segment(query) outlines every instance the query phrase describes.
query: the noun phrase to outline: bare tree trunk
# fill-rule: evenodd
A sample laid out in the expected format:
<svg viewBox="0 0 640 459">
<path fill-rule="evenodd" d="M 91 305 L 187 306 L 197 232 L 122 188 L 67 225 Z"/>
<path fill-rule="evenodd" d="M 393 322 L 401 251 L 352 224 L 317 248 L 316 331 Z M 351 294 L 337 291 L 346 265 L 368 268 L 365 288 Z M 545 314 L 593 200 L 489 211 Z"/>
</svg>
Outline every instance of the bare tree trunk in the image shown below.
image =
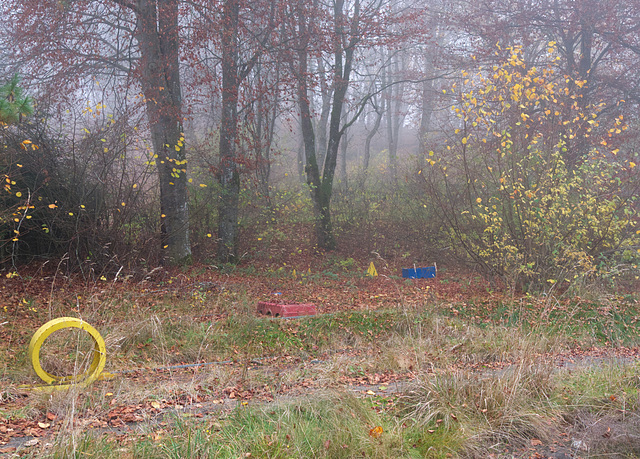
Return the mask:
<svg viewBox="0 0 640 459">
<path fill-rule="evenodd" d="M 182 115 L 182 106 L 179 69 L 178 0 L 137 0 L 137 38 L 140 48 L 141 85 L 146 101 L 147 112 L 158 171 L 160 188 L 162 244 L 165 251 L 164 259 L 173 264 L 189 262 L 191 255 L 189 236 L 189 220 L 185 152 L 181 121 Z"/>
<path fill-rule="evenodd" d="M 305 170 L 308 184 L 314 206 L 314 211 L 316 215 L 316 235 L 319 247 L 323 249 L 332 249 L 335 244 L 332 233 L 329 208 L 330 202 L 330 190 L 328 194 L 323 180 L 321 180 L 316 154 L 315 141 L 315 136 L 311 119 L 311 114 L 308 95 L 307 83 L 305 79 L 300 79 L 298 86 L 298 102 L 301 113 L 301 124 L 304 143 L 305 160 L 306 162 Z M 306 50 L 300 50 L 298 54 L 299 62 L 299 70 L 302 75 L 306 74 L 307 68 L 307 55 Z"/>
<path fill-rule="evenodd" d="M 389 162 L 392 180 L 397 181 L 397 152 L 400 133 L 405 116 L 403 112 L 403 106 L 404 86 L 401 82 L 393 85 L 389 88 L 388 95 L 387 126 L 388 148 Z M 397 54 L 393 59 L 393 75 L 387 75 L 388 84 L 390 84 L 394 78 L 400 77 L 400 66 Z M 404 58 L 402 64 L 404 71 Z"/>
<path fill-rule="evenodd" d="M 236 161 L 237 154 L 236 150 L 238 107 L 238 36 L 239 6 L 238 0 L 226 0 L 223 5 L 223 14 L 221 38 L 222 42 L 222 113 L 219 145 L 220 161 L 220 177 L 221 191 L 219 199 L 218 246 L 218 259 L 224 262 L 234 262 L 237 258 L 237 237 L 240 179 Z"/>
<path fill-rule="evenodd" d="M 305 181 L 304 173 L 305 175 L 305 153 L 304 149 L 305 145 L 303 136 L 301 131 L 300 136 L 298 143 L 297 154 L 297 164 L 298 176 L 301 183 Z"/>
<path fill-rule="evenodd" d="M 428 141 L 428 134 L 430 129 L 432 116 L 434 108 L 434 101 L 435 97 L 434 90 L 434 76 L 435 72 L 434 65 L 434 57 L 432 51 L 427 51 L 424 56 L 425 60 L 425 75 L 428 77 L 422 82 L 421 118 L 418 133 L 419 153 L 418 157 L 421 162 L 421 167 L 424 167 L 425 160 L 428 155 L 429 150 Z"/>
<path fill-rule="evenodd" d="M 329 126 L 329 136 L 318 203 L 320 208 L 320 220 L 318 230 L 320 247 L 329 250 L 335 249 L 335 239 L 333 234 L 330 209 L 330 204 L 337 161 L 338 152 L 340 141 L 345 132 L 346 128 L 341 126 L 342 113 L 350 79 L 353 63 L 353 57 L 355 50 L 355 41 L 343 46 L 342 41 L 345 34 L 344 0 L 335 0 L 334 5 L 335 36 L 340 45 L 335 45 L 334 60 L 334 82 L 333 100 Z M 356 1 L 353 7 L 354 11 L 353 15 L 351 40 L 356 40 L 359 17 L 359 1 Z"/>
<path fill-rule="evenodd" d="M 343 189 L 346 190 L 348 189 L 347 164 L 347 155 L 348 145 L 349 141 L 347 133 L 349 131 L 345 131 L 345 132 L 341 138 L 340 144 L 341 170 L 341 174 L 343 185 Z"/>
<path fill-rule="evenodd" d="M 318 61 L 318 70 L 320 82 L 322 107 L 321 108 L 320 117 L 316 126 L 316 131 L 318 134 L 316 145 L 318 158 L 318 163 L 321 169 L 324 164 L 327 147 L 327 124 L 328 124 L 331 107 L 331 97 L 334 89 L 328 86 L 325 74 L 326 71 L 321 57 Z"/>
<path fill-rule="evenodd" d="M 374 137 L 377 133 L 380 127 L 383 115 L 385 110 L 384 105 L 384 99 L 382 99 L 382 105 L 380 108 L 377 104 L 377 100 L 374 98 L 372 101 L 374 108 L 376 112 L 376 116 L 373 127 L 368 132 L 365 141 L 363 164 L 363 186 L 368 174 L 368 170 L 370 165 L 370 157 L 371 143 Z"/>
<path fill-rule="evenodd" d="M 304 144 L 305 162 L 305 172 L 316 215 L 316 233 L 319 247 L 323 248 L 327 245 L 324 236 L 325 232 L 322 227 L 323 217 L 327 203 L 321 190 L 322 186 L 316 152 L 315 135 L 311 118 L 310 100 L 307 80 L 308 68 L 308 54 L 307 49 L 308 41 L 298 47 L 298 67 L 296 71 L 298 77 L 297 96 L 300 113 L 301 130 Z M 299 14 L 300 20 L 299 31 L 304 41 L 308 40 L 306 18 L 299 3 Z"/>
<path fill-rule="evenodd" d="M 346 94 L 349 86 L 356 46 L 360 39 L 359 29 L 360 25 L 360 1 L 356 0 L 351 9 L 352 13 L 350 24 L 350 30 L 346 31 L 344 0 L 335 0 L 333 4 L 333 44 L 334 54 L 333 81 L 334 85 L 330 116 L 326 154 L 321 177 L 317 159 L 315 137 L 311 118 L 308 71 L 309 43 L 312 38 L 309 32 L 309 18 L 306 14 L 304 0 L 299 0 L 296 5 L 297 11 L 299 41 L 296 45 L 297 51 L 297 66 L 294 70 L 297 78 L 297 96 L 300 113 L 306 163 L 305 170 L 316 217 L 316 233 L 319 249 L 331 250 L 335 248 L 335 240 L 332 229 L 330 206 L 340 141 L 345 131 L 355 120 L 357 116 L 349 123 L 342 125 L 342 115 Z"/>
<path fill-rule="evenodd" d="M 247 147 L 254 151 L 256 158 L 256 177 L 260 194 L 264 199 L 269 210 L 272 208 L 270 196 L 271 151 L 275 134 L 275 127 L 278 110 L 279 98 L 277 90 L 274 94 L 266 92 L 262 92 L 257 95 L 255 103 L 257 108 L 254 111 L 255 121 L 249 125 L 252 136 L 251 146 Z M 273 71 L 263 72 L 261 62 L 255 66 L 254 78 L 259 81 L 265 79 L 268 83 L 264 86 L 276 86 L 279 80 L 280 70 L 279 62 Z"/>
</svg>

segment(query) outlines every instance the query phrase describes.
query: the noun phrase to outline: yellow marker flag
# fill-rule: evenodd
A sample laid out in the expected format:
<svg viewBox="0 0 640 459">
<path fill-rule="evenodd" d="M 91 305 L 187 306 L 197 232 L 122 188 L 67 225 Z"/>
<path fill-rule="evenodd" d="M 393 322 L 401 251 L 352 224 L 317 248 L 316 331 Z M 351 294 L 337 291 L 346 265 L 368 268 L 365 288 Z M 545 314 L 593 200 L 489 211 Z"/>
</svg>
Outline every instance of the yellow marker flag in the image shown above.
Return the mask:
<svg viewBox="0 0 640 459">
<path fill-rule="evenodd" d="M 367 272 L 367 276 L 376 277 L 378 276 L 378 274 L 373 262 L 371 262 Z"/>
</svg>

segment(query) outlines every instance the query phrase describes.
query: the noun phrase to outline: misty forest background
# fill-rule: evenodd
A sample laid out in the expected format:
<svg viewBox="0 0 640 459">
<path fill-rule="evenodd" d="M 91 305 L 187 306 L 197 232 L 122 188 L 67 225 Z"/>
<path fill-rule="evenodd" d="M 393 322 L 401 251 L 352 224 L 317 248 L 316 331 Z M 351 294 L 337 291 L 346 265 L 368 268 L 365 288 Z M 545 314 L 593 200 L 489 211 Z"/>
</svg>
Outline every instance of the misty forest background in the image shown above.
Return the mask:
<svg viewBox="0 0 640 459">
<path fill-rule="evenodd" d="M 279 263 L 296 252 L 323 253 L 337 249 L 348 255 L 394 257 L 409 265 L 446 259 L 465 262 L 485 276 L 515 290 L 540 291 L 629 286 L 635 284 L 640 248 L 638 221 L 638 112 L 640 72 L 640 2 L 633 0 L 440 1 L 410 0 L 210 0 L 12 1 L 3 2 L 0 36 L 0 176 L 0 260 L 7 276 L 26 263 L 44 263 L 92 278 L 145 272 L 160 264 L 248 262 L 259 259 Z"/>
</svg>

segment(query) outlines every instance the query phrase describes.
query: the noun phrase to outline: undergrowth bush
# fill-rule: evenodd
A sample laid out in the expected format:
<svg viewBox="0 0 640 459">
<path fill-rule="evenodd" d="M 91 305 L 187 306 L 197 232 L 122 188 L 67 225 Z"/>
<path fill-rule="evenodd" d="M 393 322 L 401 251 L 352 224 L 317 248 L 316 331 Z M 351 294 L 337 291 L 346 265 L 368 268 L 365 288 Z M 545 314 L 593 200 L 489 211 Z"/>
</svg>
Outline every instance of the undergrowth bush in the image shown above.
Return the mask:
<svg viewBox="0 0 640 459">
<path fill-rule="evenodd" d="M 64 126 L 66 121 L 49 114 L 42 104 L 32 118 L 12 125 L 4 125 L 0 130 L 0 144 L 3 150 L 0 160 L 0 176 L 4 182 L 0 200 L 3 210 L 0 219 L 0 262 L 14 267 L 35 260 L 62 259 L 69 270 L 81 269 L 85 273 L 101 274 L 110 271 L 115 272 L 132 260 L 147 259 L 151 255 L 141 249 L 160 245 L 147 243 L 155 238 L 156 220 L 148 217 L 154 208 L 153 187 L 148 181 L 148 167 L 143 164 L 144 158 L 134 155 L 136 138 L 126 134 L 135 132 L 128 118 L 116 119 L 110 116 L 97 116 L 87 118 L 87 112 L 74 122 L 83 127 L 78 133 L 68 131 Z M 90 111 L 99 114 L 105 109 L 99 104 Z M 140 162 L 139 167 L 132 167 L 136 161 Z"/>
<path fill-rule="evenodd" d="M 454 246 L 487 275 L 500 277 L 514 290 L 551 290 L 560 286 L 564 289 L 610 275 L 622 263 L 637 264 L 638 240 L 635 229 L 637 217 L 635 203 L 638 186 L 635 163 L 612 146 L 616 135 L 626 129 L 621 117 L 615 118 L 608 127 L 600 126 L 605 108 L 602 104 L 590 105 L 570 88 L 584 87 L 588 82 L 566 79 L 566 86 L 555 81 L 552 67 L 537 68 L 525 63 L 522 49 L 508 48 L 503 62 L 468 78 L 453 108 L 460 119 L 461 128 L 455 131 L 454 142 L 440 152 L 429 152 L 428 161 L 431 166 L 426 183 Z M 549 52 L 553 55 L 556 51 L 551 44 Z"/>
</svg>

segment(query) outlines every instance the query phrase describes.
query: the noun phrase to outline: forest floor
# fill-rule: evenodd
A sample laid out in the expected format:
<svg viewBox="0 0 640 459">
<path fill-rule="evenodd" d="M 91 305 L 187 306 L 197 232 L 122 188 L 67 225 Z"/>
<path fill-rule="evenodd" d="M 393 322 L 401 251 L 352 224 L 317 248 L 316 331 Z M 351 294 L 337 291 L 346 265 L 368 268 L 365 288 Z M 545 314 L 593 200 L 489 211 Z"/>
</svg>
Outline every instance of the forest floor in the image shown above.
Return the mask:
<svg viewBox="0 0 640 459">
<path fill-rule="evenodd" d="M 154 269 L 130 275 L 120 272 L 68 276 L 33 265 L 0 279 L 0 455 L 11 457 L 110 457 L 452 457 L 640 457 L 640 308 L 635 294 L 561 295 L 515 295 L 473 273 L 442 262 L 435 279 L 402 279 L 401 268 L 414 266 L 401 254 L 387 259 L 379 254 L 314 255 L 309 252 L 271 260 L 263 254 L 262 260 L 227 267 L 201 263 L 185 269 Z M 27 357 L 28 343 L 36 329 L 49 320 L 61 316 L 81 317 L 100 331 L 107 345 L 106 371 L 114 375 L 83 389 L 41 392 L 28 387 L 38 383 Z M 79 371 L 83 336 L 58 332 L 45 343 L 39 360 L 49 372 L 62 375 Z M 316 304 L 318 315 L 291 319 L 264 317 L 256 312 L 257 301 Z M 366 275 L 372 261 L 378 276 Z"/>
</svg>

